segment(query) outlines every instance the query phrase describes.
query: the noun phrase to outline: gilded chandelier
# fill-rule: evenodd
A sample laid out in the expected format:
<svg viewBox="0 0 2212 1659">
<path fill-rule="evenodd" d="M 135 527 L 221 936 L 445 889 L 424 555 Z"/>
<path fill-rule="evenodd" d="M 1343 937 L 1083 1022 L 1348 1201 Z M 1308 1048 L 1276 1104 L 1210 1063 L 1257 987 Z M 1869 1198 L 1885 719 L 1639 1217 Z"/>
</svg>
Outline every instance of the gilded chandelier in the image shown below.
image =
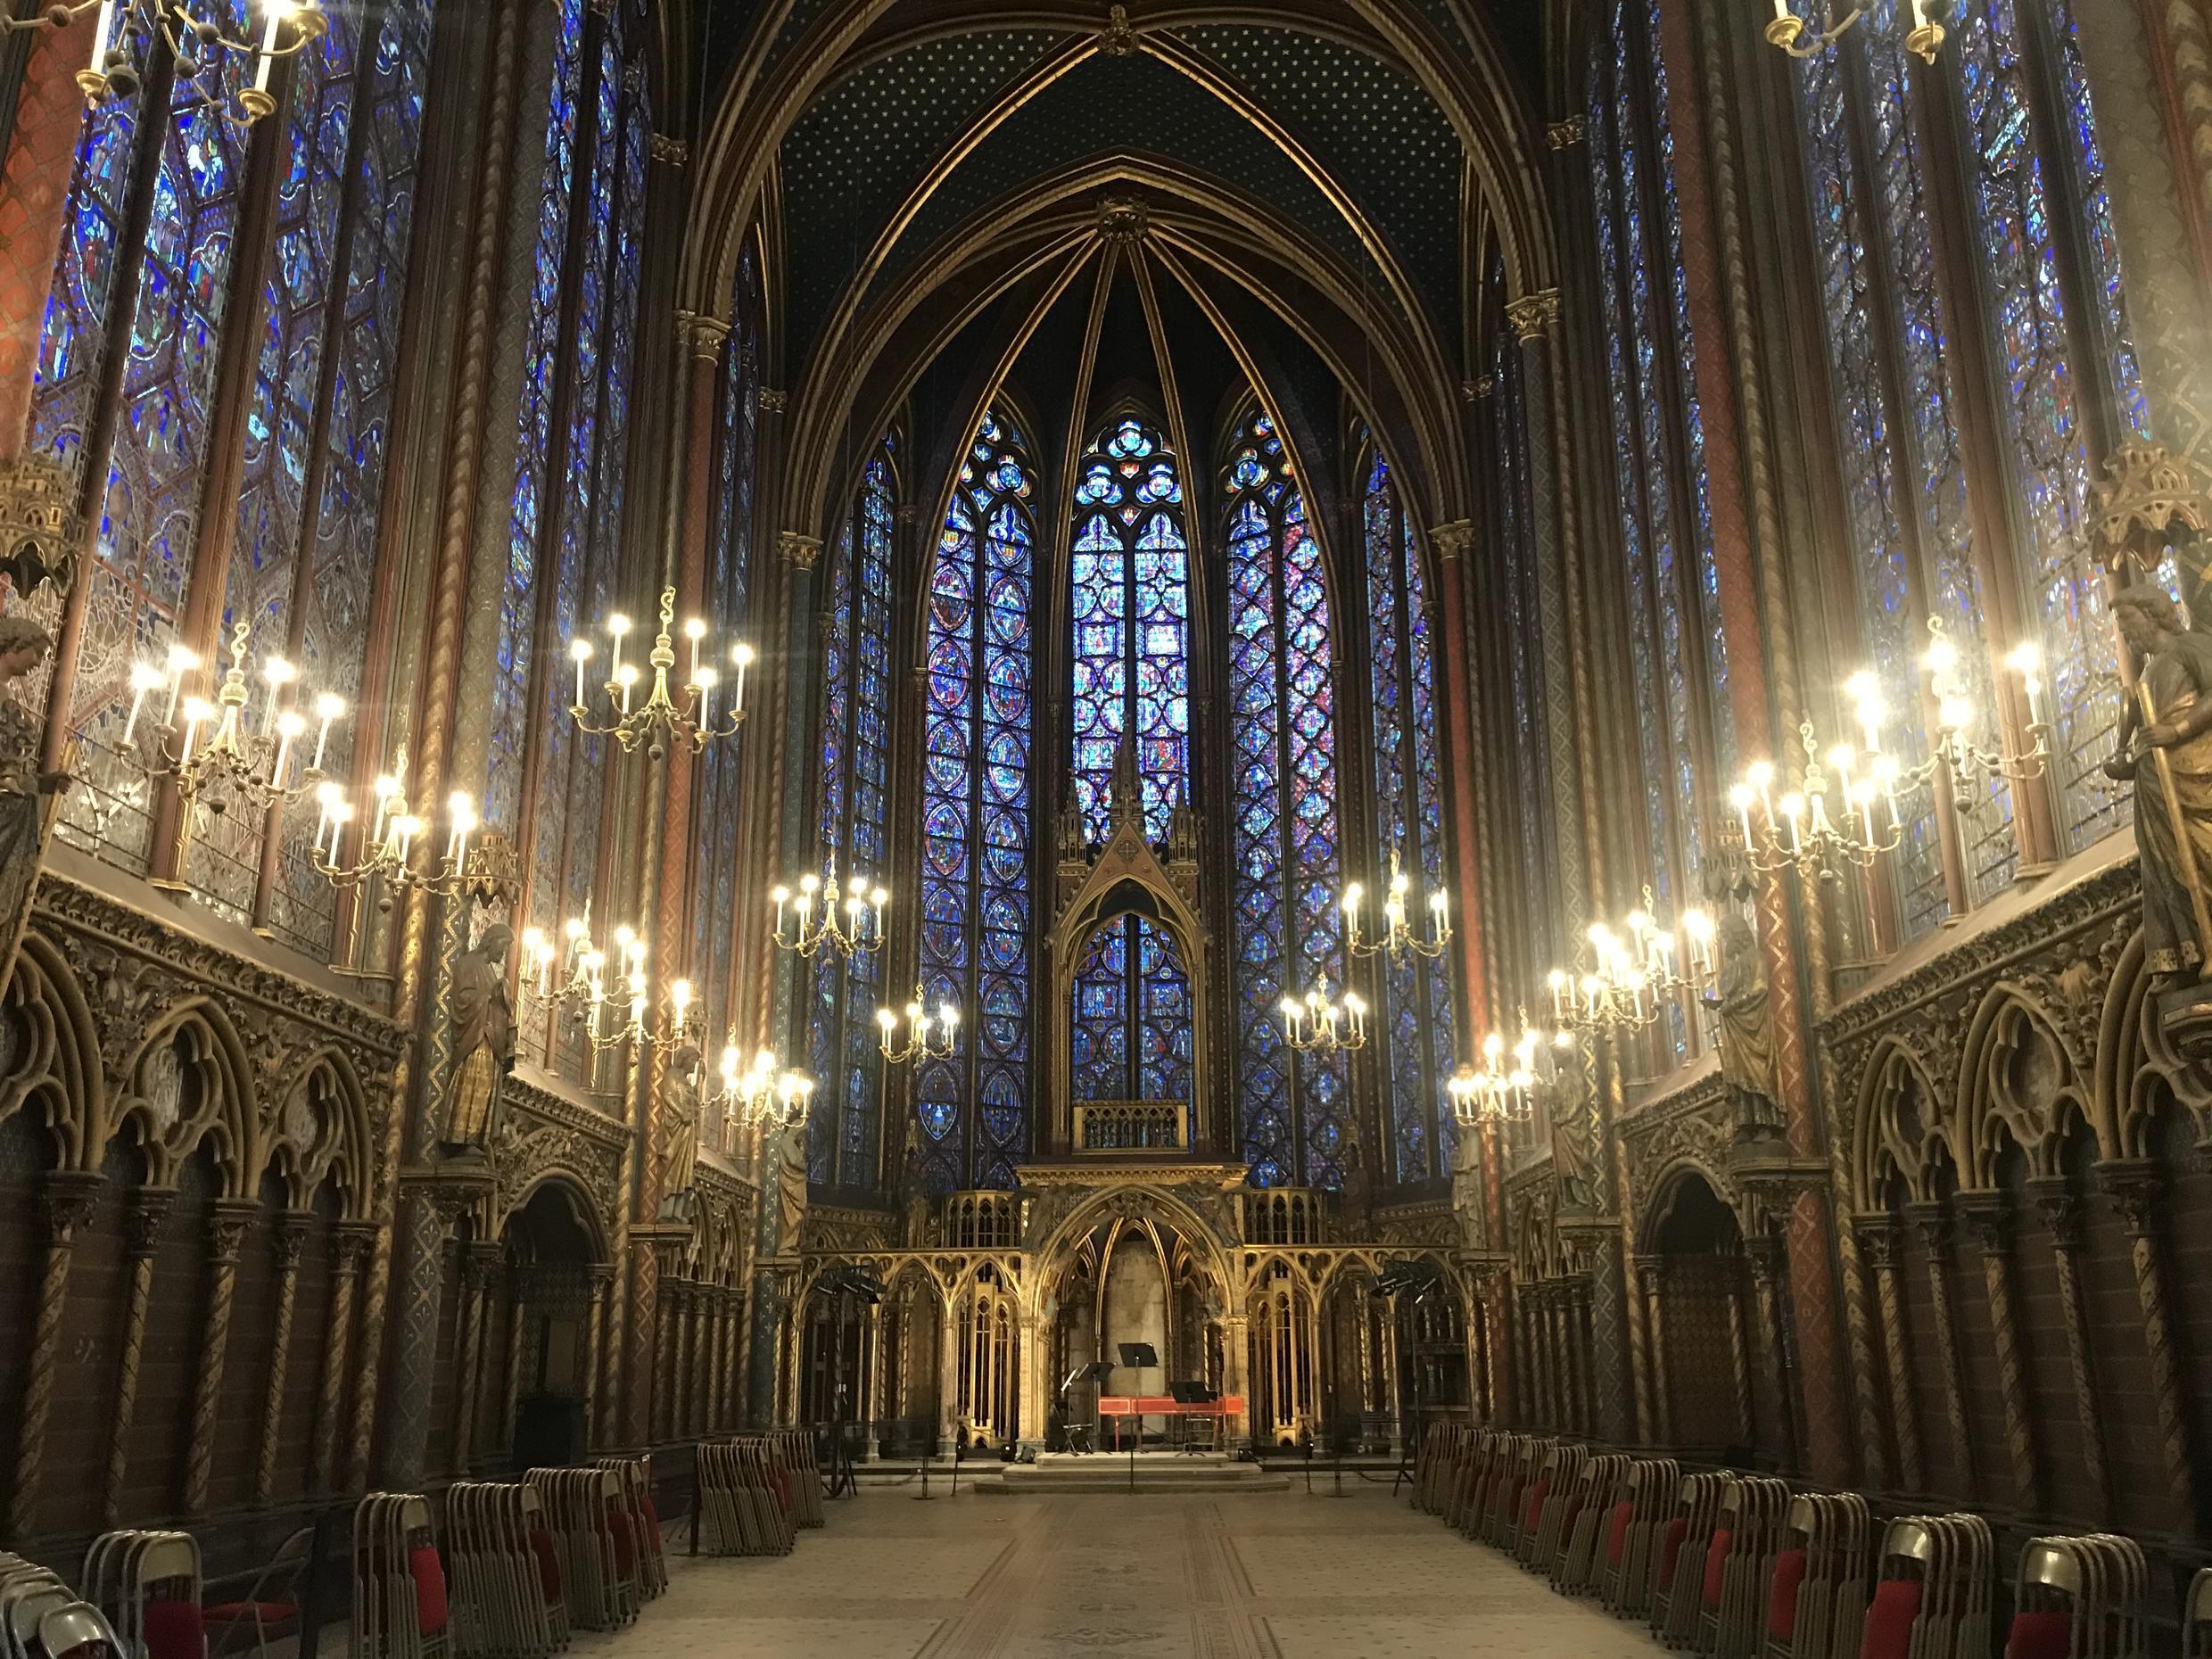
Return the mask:
<svg viewBox="0 0 2212 1659">
<path fill-rule="evenodd" d="M 1287 995 L 1281 1005 L 1286 1044 L 1296 1052 L 1357 1052 L 1367 1043 L 1367 1005 L 1357 994 L 1347 992 L 1340 1003 L 1333 1003 L 1320 986 L 1308 991 L 1303 999 Z"/>
<path fill-rule="evenodd" d="M 668 587 L 661 593 L 658 631 L 645 660 L 652 682 L 641 703 L 635 690 L 645 671 L 623 660 L 623 642 L 634 629 L 630 617 L 616 612 L 604 624 L 611 641 L 608 678 L 602 686 L 607 707 L 597 717 L 587 700 L 587 667 L 595 653 L 590 640 L 577 638 L 569 647 L 575 679 L 571 714 L 579 730 L 589 735 L 614 737 L 626 754 L 642 745 L 655 760 L 681 743 L 697 754 L 713 739 L 734 737 L 744 723 L 745 680 L 755 656 L 751 647 L 739 641 L 729 649 L 734 677 L 728 709 L 719 714 L 714 706 L 721 677 L 709 651 L 702 660 L 707 625 L 697 617 L 686 621 L 681 631 L 689 644 L 688 671 L 680 693 L 671 693 L 670 676 L 678 663 L 673 634 L 676 590 Z"/>
<path fill-rule="evenodd" d="M 1697 994 L 1712 982 L 1715 969 L 1713 921 L 1703 910 L 1685 910 L 1676 929 L 1663 928 L 1652 918 L 1652 892 L 1646 888 L 1644 907 L 1627 917 L 1623 933 L 1602 923 L 1593 925 L 1586 935 L 1595 960 L 1592 970 L 1577 975 L 1556 968 L 1548 978 L 1553 1014 L 1564 1038 L 1587 1028 L 1609 1037 L 1655 1025 L 1684 993 Z"/>
<path fill-rule="evenodd" d="M 646 943 L 635 929 L 625 923 L 614 929 L 612 955 L 594 940 L 588 901 L 582 916 L 567 920 L 563 929 L 565 951 L 539 928 L 523 930 L 522 995 L 524 1004 L 544 1003 L 556 1019 L 565 1016 L 577 1025 L 595 1052 L 636 1042 L 652 1042 L 645 1017 L 649 1000 Z M 686 983 L 679 1015 L 680 1027 L 688 1018 L 690 989 Z"/>
<path fill-rule="evenodd" d="M 806 960 L 827 949 L 846 956 L 867 954 L 880 950 L 885 939 L 883 908 L 890 896 L 886 887 L 871 885 L 863 875 L 853 874 L 840 889 L 834 854 L 820 877 L 811 871 L 799 880 L 796 892 L 780 885 L 769 896 L 775 907 L 774 943 Z"/>
<path fill-rule="evenodd" d="M 1558 1054 L 1574 1047 L 1573 1033 L 1564 1027 L 1548 1036 L 1530 1025 L 1525 1009 L 1520 1013 L 1521 1034 L 1511 1052 L 1511 1066 L 1506 1064 L 1506 1050 L 1503 1035 L 1493 1030 L 1483 1041 L 1482 1068 L 1462 1067 L 1448 1084 L 1457 1120 L 1464 1127 L 1531 1120 L 1539 1101 L 1548 1102 L 1559 1086 Z"/>
<path fill-rule="evenodd" d="M 252 83 L 238 95 L 244 120 L 249 125 L 276 110 L 269 85 L 275 62 L 295 54 L 326 31 L 328 21 L 317 0 L 259 0 L 260 38 L 233 38 L 213 14 L 184 0 L 54 0 L 29 19 L 0 18 L 9 31 L 37 28 L 66 29 L 87 12 L 96 11 L 89 62 L 74 78 L 89 103 L 136 95 L 141 78 L 124 41 L 129 30 L 160 31 L 173 56 L 177 79 L 187 80 L 201 71 L 206 56 L 219 50 L 250 54 L 254 69 Z"/>
<path fill-rule="evenodd" d="M 1432 961 L 1441 957 L 1452 937 L 1446 895 L 1440 887 L 1428 896 L 1430 924 L 1426 937 L 1416 934 L 1409 920 L 1408 902 L 1412 881 L 1394 851 L 1383 908 L 1386 931 L 1381 939 L 1365 939 L 1360 930 L 1366 888 L 1357 881 L 1345 887 L 1340 902 L 1346 924 L 1345 949 L 1353 958 L 1366 958 L 1387 951 L 1394 962 L 1412 955 Z"/>
<path fill-rule="evenodd" d="M 2018 754 L 1983 746 L 1974 735 L 1979 716 L 1959 673 L 1960 660 L 1938 618 L 1929 619 L 1931 643 L 1922 660 L 1936 723 L 1927 759 L 1909 768 L 1881 747 L 1889 714 L 1871 671 L 1860 671 L 1845 683 L 1864 747 L 1840 741 L 1822 755 L 1812 723 L 1799 728 L 1805 758 L 1802 773 L 1778 796 L 1776 767 L 1764 760 L 1752 764 L 1729 796 L 1736 815 L 1729 852 L 1762 874 L 1794 866 L 1808 876 L 1852 866 L 1865 870 L 1902 845 L 1904 831 L 1898 797 L 1943 774 L 1948 779 L 1958 811 L 1971 811 L 1996 777 L 2022 782 L 2041 775 L 2051 753 L 2040 651 L 2032 642 L 2018 646 L 2004 658 L 2007 668 L 2019 677 L 2028 714 L 2029 748 Z M 1837 809 L 1830 811 L 1831 780 Z"/>
<path fill-rule="evenodd" d="M 481 827 L 473 797 L 465 791 L 452 791 L 446 803 L 443 851 L 433 860 L 429 851 L 436 843 L 436 830 L 410 809 L 407 797 L 408 751 L 403 744 L 395 753 L 392 771 L 376 776 L 362 804 L 350 798 L 346 786 L 334 780 L 323 780 L 314 788 L 319 813 L 314 841 L 314 866 L 335 887 L 346 890 L 381 881 L 387 906 L 393 894 L 416 888 L 445 898 L 485 882 L 491 874 L 490 856 L 480 848 L 472 858 L 470 838 Z M 367 805 L 368 827 L 356 838 L 349 834 Z"/>
<path fill-rule="evenodd" d="M 707 1106 L 736 1117 L 745 1127 L 792 1127 L 805 1121 L 814 1085 L 811 1077 L 798 1070 L 783 1068 L 772 1049 L 759 1049 L 749 1069 L 745 1069 L 734 1040 L 724 1046 L 718 1069 L 719 1087 L 707 1096 Z"/>
<path fill-rule="evenodd" d="M 889 1008 L 878 1008 L 876 1015 L 879 1031 L 879 1046 L 882 1058 L 892 1065 L 951 1058 L 955 1050 L 960 1011 L 951 1001 L 941 1003 L 938 1013 L 933 1017 L 926 1008 L 923 987 L 918 982 L 913 998 L 904 1011 L 908 1032 L 904 1043 L 894 1044 L 900 1017 Z M 941 1031 L 941 1038 L 933 1042 L 931 1034 L 933 1025 Z"/>
<path fill-rule="evenodd" d="M 1839 21 L 1830 12 L 1815 29 L 1792 11 L 1790 0 L 1772 0 L 1775 15 L 1763 30 L 1766 40 L 1795 58 L 1812 57 L 1829 49 L 1864 15 L 1862 8 L 1855 7 Z M 1903 37 L 1906 47 L 1931 65 L 1947 36 L 1944 28 L 1930 20 L 1927 0 L 1912 0 L 1912 24 Z"/>
</svg>

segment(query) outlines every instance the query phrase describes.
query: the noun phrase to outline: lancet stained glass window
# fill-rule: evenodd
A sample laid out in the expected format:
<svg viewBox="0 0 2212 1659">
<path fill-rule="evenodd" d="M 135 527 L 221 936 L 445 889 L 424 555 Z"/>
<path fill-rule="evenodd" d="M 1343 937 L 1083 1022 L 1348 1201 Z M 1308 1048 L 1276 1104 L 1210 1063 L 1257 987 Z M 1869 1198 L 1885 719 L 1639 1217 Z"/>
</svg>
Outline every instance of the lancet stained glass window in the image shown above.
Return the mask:
<svg viewBox="0 0 2212 1659">
<path fill-rule="evenodd" d="M 747 637 L 761 375 L 759 270 L 755 243 L 746 241 L 733 283 L 730 331 L 723 343 L 720 368 L 720 417 L 715 441 L 714 510 L 710 524 L 710 638 L 732 641 Z M 711 743 L 701 760 L 695 808 L 694 935 L 690 968 L 698 986 L 710 1037 L 736 1019 L 732 965 L 739 902 L 738 876 L 744 732 Z M 721 668 L 726 685 L 716 691 L 722 707 L 734 689 L 734 664 Z"/>
<path fill-rule="evenodd" d="M 1132 912 L 1109 920 L 1096 929 L 1078 959 L 1073 988 L 1070 1061 L 1071 1085 L 1075 1101 L 1191 1102 L 1193 1077 L 1193 1010 L 1187 970 L 1169 930 L 1151 916 Z"/>
<path fill-rule="evenodd" d="M 1429 895 L 1447 890 L 1433 627 L 1416 539 L 1382 457 L 1375 455 L 1369 467 L 1362 500 L 1375 769 L 1374 832 L 1377 848 L 1397 857 L 1411 885 L 1407 902 L 1416 926 L 1429 914 Z M 1389 1057 L 1391 1168 L 1400 1183 L 1424 1180 L 1448 1173 L 1457 1132 L 1444 1101 L 1444 1084 L 1455 1068 L 1449 957 L 1440 960 L 1385 962 L 1382 975 L 1384 1001 L 1375 1037 Z M 1367 905 L 1369 926 L 1379 926 L 1379 903 Z"/>
<path fill-rule="evenodd" d="M 1960 10 L 1938 72 L 1956 77 L 1964 143 L 1956 154 L 1930 151 L 1917 104 L 1930 83 L 1901 45 L 1895 0 L 1874 0 L 1864 29 L 1797 69 L 1796 82 L 1841 461 L 1858 569 L 1862 641 L 1897 721 L 1890 741 L 1908 763 L 1922 753 L 1917 729 L 1927 617 L 1939 618 L 1957 654 L 1963 689 L 1988 727 L 2000 687 L 1993 664 L 2010 638 L 2038 637 L 2048 660 L 2062 846 L 2074 849 L 2110 826 L 2113 801 L 2092 774 L 2109 750 L 2118 706 L 2111 630 L 2086 536 L 2090 452 L 2148 429 L 2096 132 L 2068 0 L 1972 0 Z M 1960 834 L 1969 903 L 2007 889 L 2018 858 L 2009 790 L 2000 779 Z M 1899 861 L 1902 919 L 1908 937 L 1940 921 L 1946 908 L 1932 798 L 1921 796 Z M 1994 422 L 1993 466 L 1977 464 L 1961 433 Z M 1998 616 L 1993 596 L 2009 586 L 2024 594 L 2025 619 Z M 2000 532 L 1993 545 L 1976 538 L 1976 510 Z M 2002 557 L 2016 558 L 2011 582 L 1993 579 Z M 1938 210 L 1946 198 L 1964 202 L 1963 223 Z M 1992 367 L 1989 384 L 1972 374 L 1977 356 Z M 1971 285 L 1947 281 L 1949 270 L 1974 271 Z"/>
<path fill-rule="evenodd" d="M 1109 795 L 1116 753 L 1126 733 L 1135 739 L 1147 837 L 1158 841 L 1189 784 L 1189 565 L 1177 461 L 1153 427 L 1131 416 L 1102 434 L 1080 462 L 1075 495 L 1076 532 L 1071 575 L 1073 776 L 1086 831 L 1097 842 L 1109 834 Z"/>
<path fill-rule="evenodd" d="M 225 590 L 202 649 L 251 620 L 251 673 L 269 655 L 286 655 L 313 684 L 354 698 L 360 679 L 384 483 L 384 424 L 403 304 L 432 0 L 341 0 L 326 8 L 327 32 L 293 61 L 281 111 L 267 127 L 281 162 L 266 172 L 268 244 L 240 243 L 251 216 L 245 136 L 227 110 L 252 68 L 235 54 L 209 54 L 194 76 L 152 75 L 133 96 L 100 101 L 82 117 L 58 258 L 34 367 L 29 445 L 81 469 L 88 419 L 104 376 L 120 372 L 123 406 L 109 454 L 100 540 L 71 715 L 87 735 L 63 832 L 129 865 L 148 853 L 143 779 L 114 755 L 132 661 L 161 655 L 196 581 Z M 202 819 L 184 874 L 216 909 L 311 952 L 328 948 L 332 896 L 308 860 L 307 828 L 298 815 L 272 830 L 251 813 Z M 217 454 L 214 406 L 230 329 L 257 329 L 239 457 Z M 117 290 L 118 239 L 136 195 L 147 217 L 146 260 L 130 291 Z M 206 499 L 212 470 L 237 459 L 238 505 Z M 149 31 L 131 29 L 119 38 L 144 71 L 156 68 Z M 258 317 L 237 311 L 243 272 L 265 269 Z M 350 729 L 333 733 L 333 770 L 349 762 Z M 150 123 L 160 140 L 142 169 L 138 140 Z M 227 2 L 211 15 L 232 29 L 243 13 Z M 277 859 L 264 866 L 267 836 L 277 838 Z"/>
<path fill-rule="evenodd" d="M 854 508 L 831 558 L 824 609 L 818 851 L 843 884 L 857 875 L 871 887 L 883 881 L 887 867 L 892 549 L 896 490 L 887 448 L 867 465 Z M 808 1138 L 810 1180 L 827 1185 L 867 1186 L 878 1182 L 879 1061 L 873 1014 L 884 999 L 884 969 L 879 952 L 852 956 L 827 951 L 813 960 L 809 1049 L 812 1075 L 821 1081 L 813 1096 Z"/>
<path fill-rule="evenodd" d="M 1645 872 L 1665 915 L 1696 903 L 1704 804 L 1733 761 L 1725 647 L 1717 608 L 1718 574 L 1707 497 L 1702 419 L 1674 194 L 1665 63 L 1657 47 L 1656 8 L 1615 0 L 1609 34 L 1591 55 L 1587 106 L 1613 456 L 1622 538 L 1625 632 L 1635 714 L 1636 759 L 1644 800 Z M 1679 1048 L 1687 1036 L 1677 1017 L 1672 1038 Z"/>
<path fill-rule="evenodd" d="M 1244 1161 L 1255 1185 L 1341 1186 L 1349 1078 L 1342 1053 L 1295 1055 L 1284 1040 L 1280 1008 L 1283 998 L 1319 987 L 1335 1000 L 1346 991 L 1341 918 L 1335 899 L 1341 879 L 1331 623 L 1326 573 L 1288 456 L 1270 418 L 1260 413 L 1247 421 L 1228 470 L 1228 672 L 1234 776 L 1232 956 L 1237 1028 L 1237 1095 Z"/>
<path fill-rule="evenodd" d="M 919 1066 L 915 1082 L 920 1176 L 927 1191 L 1012 1186 L 1014 1166 L 1028 1153 L 1031 1044 L 1032 631 L 1035 532 L 1030 468 L 1021 434 L 1003 413 L 986 414 L 958 472 L 930 580 L 921 808 L 920 972 L 926 1006 L 950 1003 L 962 1013 L 955 1053 Z"/>
</svg>

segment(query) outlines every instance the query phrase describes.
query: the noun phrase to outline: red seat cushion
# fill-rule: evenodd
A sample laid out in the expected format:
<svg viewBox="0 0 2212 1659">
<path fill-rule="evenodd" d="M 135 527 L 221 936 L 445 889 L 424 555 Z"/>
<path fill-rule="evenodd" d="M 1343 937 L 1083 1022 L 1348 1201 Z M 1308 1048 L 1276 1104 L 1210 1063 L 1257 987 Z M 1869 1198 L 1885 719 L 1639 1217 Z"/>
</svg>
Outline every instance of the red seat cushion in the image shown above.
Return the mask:
<svg viewBox="0 0 2212 1659">
<path fill-rule="evenodd" d="M 252 1622 L 258 1618 L 262 1624 L 268 1624 L 296 1618 L 300 1610 L 295 1603 L 273 1601 L 239 1601 L 208 1605 L 202 1609 L 205 1620 L 214 1622 Z"/>
<path fill-rule="evenodd" d="M 631 1525 L 626 1515 L 614 1514 L 609 1518 L 617 1576 L 621 1578 L 633 1577 L 636 1572 L 636 1551 Z"/>
<path fill-rule="evenodd" d="M 2023 1611 L 2015 1615 L 2005 1649 L 2005 1659 L 2067 1659 L 2071 1645 L 2072 1628 L 2070 1614 L 2062 1609 Z"/>
<path fill-rule="evenodd" d="M 1524 1516 L 1524 1526 L 1532 1531 L 1539 1526 L 1550 1488 L 1549 1481 L 1539 1481 L 1535 1486 L 1530 1497 Z"/>
<path fill-rule="evenodd" d="M 1909 1659 L 1911 1633 L 1921 1604 L 1922 1586 L 1912 1580 L 1887 1580 L 1878 1585 L 1866 1619 L 1860 1659 Z"/>
<path fill-rule="evenodd" d="M 1626 1535 L 1633 1517 L 1633 1506 L 1631 1500 L 1621 1500 L 1614 1507 L 1611 1522 L 1606 1551 L 1606 1560 L 1609 1564 L 1618 1565 L 1624 1559 Z"/>
<path fill-rule="evenodd" d="M 204 1659 L 206 1652 L 204 1618 L 202 1607 L 194 1601 L 174 1598 L 149 1599 L 143 1611 L 147 1659 Z"/>
<path fill-rule="evenodd" d="M 1732 1544 L 1732 1529 L 1721 1528 L 1716 1530 L 1709 1544 L 1704 1565 L 1703 1603 L 1708 1607 L 1717 1608 L 1721 1603 L 1725 1566 Z"/>
<path fill-rule="evenodd" d="M 646 1532 L 653 1554 L 663 1553 L 663 1537 L 656 1506 L 649 1492 L 641 1496 L 641 1504 Z"/>
<path fill-rule="evenodd" d="M 548 1529 L 541 1527 L 532 1530 L 530 1539 L 532 1548 L 537 1559 L 544 1602 L 549 1605 L 558 1605 L 562 1593 L 560 1564 L 554 1539 Z"/>
<path fill-rule="evenodd" d="M 1770 1585 L 1768 1624 L 1770 1637 L 1787 1642 L 1794 1637 L 1795 1612 L 1800 1589 L 1807 1570 L 1807 1553 L 1802 1549 L 1787 1549 L 1778 1556 Z"/>
<path fill-rule="evenodd" d="M 409 1569 L 415 1583 L 419 1633 L 433 1636 L 446 1630 L 449 1617 L 446 1583 L 440 1557 L 434 1545 L 419 1545 L 409 1552 Z"/>
<path fill-rule="evenodd" d="M 1671 1590 L 1681 1547 L 1687 1537 L 1688 1523 L 1686 1517 L 1676 1517 L 1670 1522 L 1664 1531 L 1661 1561 L 1659 1585 L 1663 1590 Z"/>
</svg>

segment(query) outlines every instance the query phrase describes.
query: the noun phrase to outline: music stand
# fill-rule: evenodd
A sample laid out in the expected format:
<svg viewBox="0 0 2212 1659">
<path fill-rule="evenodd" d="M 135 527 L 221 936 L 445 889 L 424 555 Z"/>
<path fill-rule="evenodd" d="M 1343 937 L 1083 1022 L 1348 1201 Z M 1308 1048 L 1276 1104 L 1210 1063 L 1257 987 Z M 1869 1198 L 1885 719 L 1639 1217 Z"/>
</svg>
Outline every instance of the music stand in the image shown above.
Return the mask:
<svg viewBox="0 0 2212 1659">
<path fill-rule="evenodd" d="M 1117 1345 L 1121 1368 L 1141 1371 L 1149 1368 L 1158 1368 L 1160 1362 L 1156 1349 L 1148 1342 L 1124 1342 Z M 1140 1409 L 1136 1421 L 1136 1431 L 1132 1441 L 1129 1469 L 1129 1490 L 1135 1493 L 1135 1454 L 1142 1442 L 1143 1419 Z M 1141 1376 L 1134 1397 L 1141 1405 Z"/>
<path fill-rule="evenodd" d="M 1088 1383 L 1102 1389 L 1115 1367 L 1111 1362 L 1101 1360 L 1081 1365 L 1070 1373 L 1060 1387 L 1063 1416 L 1067 1414 L 1069 1391 L 1080 1384 Z M 1069 1419 L 1067 1424 L 1071 1454 L 1086 1456 L 1094 1448 L 1077 1443 L 1078 1434 L 1087 1437 L 1094 1432 L 1095 1425 L 1078 1425 Z"/>
</svg>

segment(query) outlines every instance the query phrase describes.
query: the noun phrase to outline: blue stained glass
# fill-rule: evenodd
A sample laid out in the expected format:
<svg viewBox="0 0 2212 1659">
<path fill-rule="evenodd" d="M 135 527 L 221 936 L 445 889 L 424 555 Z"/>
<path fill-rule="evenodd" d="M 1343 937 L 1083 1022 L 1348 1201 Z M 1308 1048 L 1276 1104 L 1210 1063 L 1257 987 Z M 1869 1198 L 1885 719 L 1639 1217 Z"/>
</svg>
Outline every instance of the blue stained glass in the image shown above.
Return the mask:
<svg viewBox="0 0 2212 1659">
<path fill-rule="evenodd" d="M 1086 454 L 1080 466 L 1073 567 L 1071 665 L 1075 785 L 1087 834 L 1102 842 L 1109 832 L 1109 797 L 1115 755 L 1125 733 L 1137 745 L 1146 835 L 1159 840 L 1189 782 L 1189 557 L 1180 510 L 1182 492 L 1176 462 L 1153 428 L 1125 417 Z"/>
<path fill-rule="evenodd" d="M 1430 894 L 1446 891 L 1440 760 L 1436 717 L 1433 632 L 1417 541 L 1393 486 L 1388 464 L 1378 453 L 1371 465 L 1362 502 L 1374 722 L 1376 845 L 1397 857 L 1410 883 L 1408 908 L 1416 917 L 1426 916 Z M 1454 1012 L 1449 958 L 1434 962 L 1407 961 L 1385 967 L 1378 1040 L 1389 1055 L 1391 1168 L 1397 1181 L 1414 1182 L 1441 1176 L 1449 1168 L 1457 1133 L 1444 1102 L 1444 1083 L 1453 1069 Z"/>
<path fill-rule="evenodd" d="M 883 883 L 887 870 L 892 556 L 896 490 L 887 443 L 867 466 L 831 564 L 826 597 L 818 844 L 821 858 L 834 862 L 840 883 L 858 877 L 870 887 Z M 871 1187 L 880 1181 L 879 1067 L 874 1017 L 886 995 L 880 955 L 826 953 L 815 959 L 809 1051 L 813 1073 L 819 1079 L 808 1135 L 810 1178 L 820 1184 Z"/>
<path fill-rule="evenodd" d="M 1075 1101 L 1191 1101 L 1193 1049 L 1192 1008 L 1187 972 L 1169 933 L 1151 917 L 1127 913 L 1102 923 L 1078 959 L 1072 991 L 1070 1075 Z"/>
<path fill-rule="evenodd" d="M 1290 477 L 1279 449 L 1258 415 L 1246 425 L 1245 445 L 1230 465 L 1228 660 L 1234 787 L 1232 798 L 1234 973 L 1238 1039 L 1238 1098 L 1243 1154 L 1252 1184 L 1341 1187 L 1349 1078 L 1342 1055 L 1293 1057 L 1282 1036 L 1281 1000 L 1321 986 L 1333 999 L 1346 990 L 1341 915 L 1333 900 L 1340 884 L 1328 582 L 1296 487 L 1267 488 Z"/>
<path fill-rule="evenodd" d="M 929 657 L 922 781 L 921 980 L 928 1006 L 949 1003 L 962 1011 L 961 1047 L 951 1059 L 924 1063 L 917 1071 L 918 1173 L 927 1191 L 1012 1186 L 1014 1168 L 1028 1155 L 1031 1018 L 1030 926 L 1032 594 L 1035 530 L 1027 505 L 1032 489 L 1025 448 L 1012 421 L 995 413 L 985 417 L 949 508 L 929 585 Z"/>
</svg>

